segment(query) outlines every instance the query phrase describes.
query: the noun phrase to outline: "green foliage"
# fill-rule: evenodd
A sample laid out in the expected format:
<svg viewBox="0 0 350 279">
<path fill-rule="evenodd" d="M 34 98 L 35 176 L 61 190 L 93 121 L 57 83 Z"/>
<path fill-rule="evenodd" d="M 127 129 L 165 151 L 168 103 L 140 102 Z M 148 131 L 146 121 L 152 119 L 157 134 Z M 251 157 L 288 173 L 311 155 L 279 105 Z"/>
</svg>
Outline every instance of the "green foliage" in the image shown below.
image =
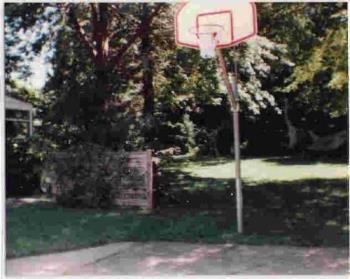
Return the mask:
<svg viewBox="0 0 350 279">
<path fill-rule="evenodd" d="M 158 58 L 159 62 L 156 66 L 154 85 L 156 92 L 155 116 L 159 124 L 159 130 L 155 134 L 155 138 L 160 139 L 161 143 L 181 146 L 186 153 L 196 147 L 200 148 L 202 154 L 217 153 L 215 149 L 217 137 L 220 133 L 230 134 L 231 124 L 226 122 L 231 120 L 226 94 L 226 89 L 223 85 L 215 59 L 205 60 L 201 58 L 198 51 L 190 49 L 173 47 L 163 50 L 163 55 Z M 289 67 L 288 60 L 285 56 L 286 52 L 286 46 L 274 43 L 263 37 L 258 37 L 256 41 L 244 44 L 233 50 L 229 50 L 225 52 L 228 68 L 232 72 L 234 60 L 237 60 L 240 81 L 239 88 L 243 113 L 248 114 L 259 114 L 271 106 L 278 112 L 281 111 L 274 96 L 273 86 L 266 86 L 271 78 L 270 74 L 273 68 L 277 73 L 280 67 Z M 214 111 L 216 116 L 204 122 L 202 119 Z M 215 125 L 208 124 L 214 119 L 218 120 Z M 156 148 L 162 146 L 160 143 Z M 219 110 L 215 110 L 221 106 Z M 229 146 L 226 150 L 230 150 Z"/>
<path fill-rule="evenodd" d="M 39 192 L 40 170 L 41 162 L 41 158 L 40 154 L 35 152 L 33 148 L 33 140 L 26 138 L 14 138 L 8 137 L 6 140 L 6 196 L 19 196 L 28 195 Z"/>
<path fill-rule="evenodd" d="M 36 143 L 38 139 L 34 136 L 29 137 L 29 124 L 27 123 L 12 121 L 6 121 L 6 196 L 28 195 L 39 192 L 39 183 L 42 154 L 40 152 L 36 152 Z M 39 93 L 35 90 L 21 84 L 16 80 L 9 80 L 6 86 L 6 94 L 17 99 L 30 103 L 38 108 L 42 105 L 42 100 Z M 28 113 L 24 112 L 16 111 L 16 113 L 23 114 L 28 118 Z M 6 115 L 13 113 L 13 109 L 6 112 Z M 38 117 L 34 116 L 33 120 L 36 121 Z"/>
<path fill-rule="evenodd" d="M 191 105 L 190 109 L 194 110 L 204 104 L 210 104 L 221 103 L 222 98 L 221 93 L 226 92 L 218 72 L 219 70 L 215 60 L 207 60 L 201 59 L 198 52 L 190 49 L 179 48 L 165 52 L 155 78 L 156 83 L 155 88 L 159 90 L 158 101 L 163 105 L 168 104 L 174 108 L 179 107 L 184 100 L 189 101 Z M 285 45 L 281 44 L 277 44 L 264 37 L 258 37 L 256 41 L 243 44 L 239 47 L 235 49 L 229 49 L 225 53 L 229 70 L 232 72 L 234 60 L 237 60 L 240 81 L 239 88 L 240 95 L 244 110 L 258 114 L 264 109 L 270 106 L 277 107 L 271 86 L 266 88 L 265 83 L 269 80 L 272 67 L 288 67 L 290 63 L 286 57 L 287 50 Z"/>
<path fill-rule="evenodd" d="M 167 130 L 166 139 L 161 139 L 165 141 L 167 140 L 168 144 L 172 144 L 180 147 L 183 153 L 190 152 L 195 146 L 195 136 L 196 136 L 194 123 L 191 120 L 189 114 L 184 114 L 182 119 L 173 121 L 164 121 L 161 128 L 164 132 Z"/>
<path fill-rule="evenodd" d="M 188 114 L 184 114 L 183 118 L 183 122 L 184 124 L 182 128 L 181 129 L 182 134 L 187 138 L 187 141 L 188 143 L 186 147 L 187 147 L 187 151 L 189 151 L 194 148 L 196 144 L 195 141 L 195 135 L 196 137 L 195 130 L 195 126 L 193 122 L 191 120 L 189 115 Z"/>
<path fill-rule="evenodd" d="M 60 20 L 60 15 L 54 5 L 50 7 L 50 4 L 46 3 L 6 3 L 4 11 L 4 19 L 6 27 L 4 30 L 5 48 L 5 77 L 7 82 L 12 78 L 11 75 L 16 72 L 22 78 L 28 77 L 31 73 L 29 68 L 27 62 L 33 60 L 36 55 L 40 53 L 45 45 L 48 46 L 50 45 L 49 41 L 54 33 Z M 30 36 L 30 40 L 23 40 L 24 35 Z"/>
<path fill-rule="evenodd" d="M 40 111 L 43 122 L 41 135 L 63 148 L 78 142 L 92 142 L 117 150 L 121 148 L 132 150 L 149 148 L 160 149 L 175 145 L 180 146 L 185 153 L 198 147 L 208 153 L 216 154 L 215 144 L 223 147 L 222 139 L 229 141 L 232 133 L 226 91 L 221 80 L 216 61 L 202 59 L 197 50 L 176 47 L 173 38 L 173 6 L 166 4 L 152 23 L 143 38 L 133 41 L 116 68 L 109 59 L 110 65 L 102 70 L 75 29 L 71 17 L 55 4 L 7 4 L 5 8 L 6 38 L 6 56 L 13 55 L 13 59 L 8 58 L 7 72 L 19 71 L 18 66 L 24 58 L 9 50 L 21 42 L 20 36 L 15 35 L 21 28 L 35 34 L 33 41 L 27 42 L 23 53 L 37 54 L 47 42 L 49 48 L 53 70 L 43 91 L 45 101 Z M 343 118 L 347 113 L 347 49 L 346 3 L 258 3 L 259 35 L 256 39 L 224 51 L 229 72 L 233 72 L 234 60 L 238 65 L 239 87 L 242 115 L 242 127 L 254 125 L 272 127 L 271 137 L 280 138 L 280 149 L 283 149 L 283 142 L 286 129 L 281 115 L 283 100 L 287 95 L 291 104 L 290 114 L 295 116 L 292 122 L 312 130 L 316 116 L 327 120 L 321 133 L 328 133 L 334 123 L 331 118 Z M 158 4 L 126 4 L 101 5 L 109 17 L 108 26 L 111 31 L 108 44 L 110 54 L 128 45 L 131 35 Z M 86 34 L 92 35 L 93 6 L 69 4 L 67 8 L 77 16 Z M 213 118 L 220 120 L 214 125 L 202 118 L 221 106 Z M 251 143 L 256 137 L 256 133 L 245 133 L 243 128 L 242 142 Z M 141 105 L 135 109 L 133 104 L 135 99 L 142 99 Z M 229 144 L 225 144 L 223 154 L 229 153 Z M 266 119 L 277 112 L 268 126 Z"/>
<path fill-rule="evenodd" d="M 88 56 L 76 38 L 73 32 L 63 29 L 60 33 L 56 51 L 53 56 L 54 74 L 44 88 L 44 94 L 49 98 L 47 112 L 43 119 L 45 127 L 52 131 L 52 140 L 56 140 L 54 134 L 60 133 L 60 131 L 67 131 L 65 138 L 74 142 L 91 142 L 115 149 L 121 148 L 125 145 L 128 138 L 128 133 L 132 137 L 133 129 L 129 126 L 134 125 L 136 120 L 134 114 L 130 114 L 123 106 L 116 101 L 109 106 L 104 106 L 105 96 L 101 95 L 96 86 L 98 78 L 92 63 L 87 59 L 82 58 Z M 112 91 L 118 92 L 122 83 L 119 79 L 117 74 L 113 73 L 105 73 L 111 77 L 113 86 Z M 66 44 L 67 40 L 71 42 L 68 46 Z"/>
<path fill-rule="evenodd" d="M 24 84 L 19 81 L 21 80 L 15 79 L 10 79 L 6 84 L 5 91 L 6 89 L 6 95 L 10 96 L 23 101 L 27 102 L 31 104 L 35 107 L 39 107 L 43 104 L 43 99 L 39 91 Z"/>
<path fill-rule="evenodd" d="M 291 97 L 296 101 L 294 105 L 299 107 L 308 106 L 310 112 L 322 112 L 335 118 L 343 116 L 347 114 L 348 69 L 347 62 L 347 7 L 346 3 L 294 3 L 289 5 L 281 4 L 261 4 L 263 11 L 263 31 L 268 38 L 287 44 L 289 58 L 295 65 L 292 73 L 286 76 L 284 82 L 280 86 L 280 91 L 293 94 Z"/>
<path fill-rule="evenodd" d="M 116 192 L 121 183 L 121 178 L 125 175 L 126 161 L 126 156 L 124 152 L 120 151 L 117 153 L 97 145 L 87 144 L 81 145 L 73 146 L 62 152 L 52 154 L 46 159 L 42 177 L 42 187 L 46 192 L 50 192 L 55 196 L 58 203 L 66 206 L 75 207 L 108 208 L 113 205 Z"/>
<path fill-rule="evenodd" d="M 241 45 L 235 49 L 232 48 L 227 50 L 226 55 L 227 62 L 229 69 L 233 72 L 235 60 L 237 63 L 239 79 L 238 89 L 241 103 L 245 112 L 255 115 L 261 114 L 262 111 L 272 107 L 278 113 L 282 112 L 277 101 L 276 102 L 274 83 L 271 79 L 276 72 L 281 71 L 281 69 L 291 67 L 291 63 L 287 57 L 287 47 L 283 44 L 278 44 L 265 37 L 259 36 L 254 40 Z M 227 90 L 223 89 L 221 90 L 224 92 Z"/>
<path fill-rule="evenodd" d="M 294 80 L 288 89 L 293 90 L 300 84 L 307 81 L 312 81 L 315 76 L 321 72 L 330 71 L 332 74 L 328 85 L 333 89 L 345 90 L 347 86 L 347 78 L 344 77 L 347 75 L 347 6 L 339 3 L 337 4 L 314 7 L 317 12 L 313 15 L 311 15 L 311 19 L 314 26 L 313 32 L 318 32 L 318 36 L 308 57 L 296 67 L 294 74 Z M 322 21 L 322 26 L 315 26 Z M 306 12 L 308 12 L 309 8 L 305 8 Z"/>
</svg>

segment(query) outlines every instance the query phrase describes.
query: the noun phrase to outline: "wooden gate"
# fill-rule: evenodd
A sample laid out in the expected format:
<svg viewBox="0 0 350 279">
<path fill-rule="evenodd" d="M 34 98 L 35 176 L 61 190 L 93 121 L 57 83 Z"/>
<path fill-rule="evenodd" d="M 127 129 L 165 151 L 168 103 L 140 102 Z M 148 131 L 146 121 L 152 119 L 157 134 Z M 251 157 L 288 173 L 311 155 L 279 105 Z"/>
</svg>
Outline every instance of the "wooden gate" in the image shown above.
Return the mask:
<svg viewBox="0 0 350 279">
<path fill-rule="evenodd" d="M 122 177 L 121 185 L 119 186 L 115 201 L 117 205 L 125 207 L 134 206 L 151 209 L 154 207 L 153 182 L 152 154 L 150 150 L 146 150 L 148 151 L 131 152 L 128 157 L 127 165 L 125 169 L 125 173 Z"/>
</svg>

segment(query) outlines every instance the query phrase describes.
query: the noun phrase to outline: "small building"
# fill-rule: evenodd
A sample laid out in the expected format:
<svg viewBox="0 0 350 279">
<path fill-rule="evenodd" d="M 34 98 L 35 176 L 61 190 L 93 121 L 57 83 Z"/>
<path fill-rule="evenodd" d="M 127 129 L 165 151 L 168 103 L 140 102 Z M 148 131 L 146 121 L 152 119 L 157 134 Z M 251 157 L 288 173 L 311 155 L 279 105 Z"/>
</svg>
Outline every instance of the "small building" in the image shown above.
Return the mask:
<svg viewBox="0 0 350 279">
<path fill-rule="evenodd" d="M 20 133 L 24 133 L 30 136 L 33 134 L 33 113 L 34 109 L 32 104 L 23 101 L 6 95 L 5 98 L 5 110 L 6 130 L 6 134 Z"/>
</svg>

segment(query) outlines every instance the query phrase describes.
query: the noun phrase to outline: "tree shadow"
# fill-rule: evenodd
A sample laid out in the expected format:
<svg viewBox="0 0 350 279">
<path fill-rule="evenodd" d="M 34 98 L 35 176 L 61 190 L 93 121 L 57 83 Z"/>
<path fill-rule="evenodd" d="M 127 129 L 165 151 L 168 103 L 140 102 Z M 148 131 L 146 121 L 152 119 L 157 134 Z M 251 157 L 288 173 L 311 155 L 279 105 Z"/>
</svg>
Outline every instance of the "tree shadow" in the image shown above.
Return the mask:
<svg viewBox="0 0 350 279">
<path fill-rule="evenodd" d="M 246 234 L 270 236 L 285 236 L 289 239 L 287 244 L 307 246 L 343 246 L 348 245 L 349 222 L 348 207 L 348 179 L 305 179 L 301 180 L 250 184 L 250 183 L 243 181 L 244 212 L 244 225 Z M 222 179 L 200 178 L 192 176 L 187 173 L 179 171 L 167 171 L 159 181 L 159 187 L 157 193 L 157 204 L 160 211 L 171 213 L 174 209 L 179 212 L 207 210 L 216 215 L 216 219 L 220 227 L 225 229 L 231 226 L 235 219 L 235 188 L 233 179 Z"/>
<path fill-rule="evenodd" d="M 348 184 L 346 179 L 307 179 L 288 182 L 265 183 L 254 187 L 245 187 L 243 193 L 244 197 L 246 225 L 246 231 L 249 232 L 268 234 L 275 233 L 286 234 L 290 236 L 292 243 L 304 245 L 315 245 L 336 246 L 348 243 Z"/>
</svg>

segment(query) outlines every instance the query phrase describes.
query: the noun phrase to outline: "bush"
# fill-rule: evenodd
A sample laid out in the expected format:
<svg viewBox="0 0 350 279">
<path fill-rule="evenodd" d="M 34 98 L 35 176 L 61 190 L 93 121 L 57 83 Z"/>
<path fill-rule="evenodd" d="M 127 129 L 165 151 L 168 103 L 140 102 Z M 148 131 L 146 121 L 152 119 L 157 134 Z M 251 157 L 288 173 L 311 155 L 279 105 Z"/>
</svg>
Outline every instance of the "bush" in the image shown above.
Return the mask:
<svg viewBox="0 0 350 279">
<path fill-rule="evenodd" d="M 31 139 L 25 138 L 9 138 L 6 139 L 6 197 L 16 196 L 31 195 L 40 190 L 40 177 L 41 159 L 39 153 L 34 152 Z"/>
<path fill-rule="evenodd" d="M 108 208 L 112 206 L 118 186 L 121 182 L 122 173 L 125 172 L 127 156 L 124 151 L 116 152 L 94 144 L 82 144 L 71 147 L 63 152 L 52 153 L 47 159 L 42 175 L 42 189 L 45 191 L 54 195 L 58 203 L 65 206 L 75 207 Z"/>
</svg>

